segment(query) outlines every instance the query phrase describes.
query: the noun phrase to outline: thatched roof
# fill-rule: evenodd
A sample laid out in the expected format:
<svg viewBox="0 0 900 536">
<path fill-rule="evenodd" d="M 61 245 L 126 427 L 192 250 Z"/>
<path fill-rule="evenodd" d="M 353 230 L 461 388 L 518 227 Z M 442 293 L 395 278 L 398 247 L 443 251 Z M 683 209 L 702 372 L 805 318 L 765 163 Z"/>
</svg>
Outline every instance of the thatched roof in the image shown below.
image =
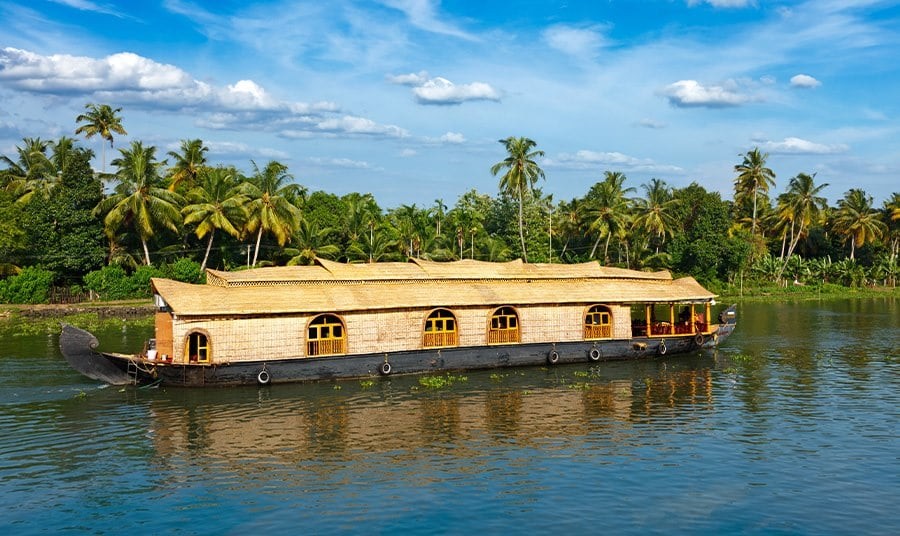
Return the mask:
<svg viewBox="0 0 900 536">
<path fill-rule="evenodd" d="M 414 259 L 409 262 L 391 262 L 364 264 L 345 264 L 317 258 L 316 265 L 262 268 L 233 272 L 207 270 L 207 284 L 224 287 L 289 285 L 328 282 L 365 282 L 451 280 L 457 281 L 506 280 L 549 280 L 590 278 L 611 279 L 672 280 L 668 271 L 645 272 L 600 266 L 596 261 L 578 264 L 548 264 L 524 263 L 520 260 L 502 263 L 468 260 L 448 262 L 438 262 Z"/>
<path fill-rule="evenodd" d="M 556 304 L 635 303 L 709 300 L 715 296 L 691 278 L 672 279 L 668 272 L 649 273 L 603 267 L 596 263 L 572 265 L 553 264 L 495 263 L 476 261 L 461 261 L 442 263 L 418 260 L 407 263 L 344 264 L 319 259 L 315 266 L 265 268 L 235 272 L 207 271 L 208 285 L 195 285 L 154 278 L 152 283 L 156 293 L 160 294 L 175 314 L 206 316 L 336 312 L 415 308 Z"/>
</svg>

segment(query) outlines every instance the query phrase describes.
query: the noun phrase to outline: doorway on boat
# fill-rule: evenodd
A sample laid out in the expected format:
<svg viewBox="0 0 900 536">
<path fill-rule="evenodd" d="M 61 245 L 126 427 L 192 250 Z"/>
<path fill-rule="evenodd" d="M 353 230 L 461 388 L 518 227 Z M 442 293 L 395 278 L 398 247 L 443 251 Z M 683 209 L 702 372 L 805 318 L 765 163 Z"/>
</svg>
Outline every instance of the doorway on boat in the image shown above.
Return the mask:
<svg viewBox="0 0 900 536">
<path fill-rule="evenodd" d="M 332 314 L 325 314 L 315 317 L 310 323 L 307 330 L 307 356 L 333 355 L 346 353 L 346 333 L 343 323 L 340 318 Z"/>
<path fill-rule="evenodd" d="M 494 310 L 490 318 L 488 333 L 488 344 L 497 344 L 520 343 L 520 333 L 518 315 L 515 309 L 509 306 L 505 306 Z"/>
<path fill-rule="evenodd" d="M 210 358 L 209 337 L 205 333 L 198 331 L 192 331 L 187 337 L 185 348 L 185 353 L 190 363 L 205 363 L 209 362 Z"/>
<path fill-rule="evenodd" d="M 609 307 L 602 305 L 595 305 L 590 307 L 585 315 L 584 326 L 584 340 L 590 340 L 608 338 L 612 338 L 612 315 Z"/>
<path fill-rule="evenodd" d="M 452 312 L 446 309 L 435 309 L 426 317 L 423 330 L 423 348 L 448 347 L 458 346 L 458 337 L 457 324 L 455 316 Z"/>
</svg>

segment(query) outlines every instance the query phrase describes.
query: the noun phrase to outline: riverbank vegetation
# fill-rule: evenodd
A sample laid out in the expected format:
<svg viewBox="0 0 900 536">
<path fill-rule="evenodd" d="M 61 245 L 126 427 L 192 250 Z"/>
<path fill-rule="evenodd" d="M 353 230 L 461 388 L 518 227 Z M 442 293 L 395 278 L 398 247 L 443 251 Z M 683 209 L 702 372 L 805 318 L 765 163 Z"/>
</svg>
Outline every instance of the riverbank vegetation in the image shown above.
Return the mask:
<svg viewBox="0 0 900 536">
<path fill-rule="evenodd" d="M 895 193 L 880 206 L 862 189 L 852 188 L 832 207 L 820 194 L 827 184 L 814 173 L 797 173 L 777 195 L 778 175 L 766 166 L 768 155 L 755 148 L 741 156 L 734 169 L 732 201 L 695 183 L 676 189 L 658 177 L 635 187 L 621 171 L 606 171 L 583 196 L 559 201 L 542 189 L 551 178 L 539 167 L 537 143 L 529 138 L 511 137 L 501 140 L 496 163 L 484 169 L 499 178 L 496 195 L 469 190 L 451 206 L 440 198 L 425 207 L 412 203 L 384 209 L 371 194 L 358 192 L 342 195 L 305 189 L 283 162 L 249 163 L 249 173 L 208 161 L 203 140 L 183 140 L 180 149 L 160 156 L 158 148 L 135 139 L 107 164 L 105 142 L 113 149 L 114 135 L 126 135 L 119 109 L 90 103 L 77 119 L 74 133 L 103 139 L 103 169 L 91 169 L 92 151 L 66 135 L 52 141 L 26 137 L 13 155 L 0 156 L 0 303 L 42 303 L 96 299 L 109 300 L 147 296 L 150 277 L 168 277 L 185 281 L 203 281 L 205 267 L 234 271 L 254 266 L 311 264 L 317 256 L 342 262 L 402 261 L 414 257 L 441 261 L 461 259 L 567 263 L 591 261 L 639 270 L 667 270 L 693 276 L 717 293 L 729 296 L 818 293 L 842 292 L 844 288 L 896 287 L 900 241 L 900 193 Z"/>
</svg>

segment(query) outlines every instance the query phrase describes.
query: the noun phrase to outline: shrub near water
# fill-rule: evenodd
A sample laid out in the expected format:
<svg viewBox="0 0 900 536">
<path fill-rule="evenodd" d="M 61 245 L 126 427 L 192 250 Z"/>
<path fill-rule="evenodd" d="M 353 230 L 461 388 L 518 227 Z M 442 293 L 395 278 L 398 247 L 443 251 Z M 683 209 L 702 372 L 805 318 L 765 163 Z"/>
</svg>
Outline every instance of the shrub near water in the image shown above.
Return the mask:
<svg viewBox="0 0 900 536">
<path fill-rule="evenodd" d="M 4 280 L 0 280 L 0 303 L 30 304 L 45 303 L 48 299 L 55 274 L 49 271 L 34 267 L 27 267 L 19 274 Z"/>
</svg>

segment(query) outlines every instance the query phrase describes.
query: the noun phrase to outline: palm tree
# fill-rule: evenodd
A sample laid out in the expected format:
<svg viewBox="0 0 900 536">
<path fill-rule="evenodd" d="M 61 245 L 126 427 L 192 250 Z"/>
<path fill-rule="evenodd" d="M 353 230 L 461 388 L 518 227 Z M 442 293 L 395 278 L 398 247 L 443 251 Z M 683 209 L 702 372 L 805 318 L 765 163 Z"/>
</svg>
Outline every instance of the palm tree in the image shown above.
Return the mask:
<svg viewBox="0 0 900 536">
<path fill-rule="evenodd" d="M 199 183 L 185 195 L 187 204 L 182 210 L 185 225 L 196 224 L 195 235 L 201 239 L 208 234 L 209 238 L 200 271 L 205 270 L 216 230 L 221 230 L 236 238 L 240 237 L 241 227 L 249 215 L 246 206 L 250 199 L 237 191 L 240 183 L 236 171 L 232 168 L 218 167 L 214 168 L 204 168 L 199 175 Z"/>
<path fill-rule="evenodd" d="M 26 203 L 36 194 L 42 195 L 50 192 L 58 177 L 52 161 L 48 158 L 46 153 L 51 142 L 37 138 L 23 138 L 23 146 L 16 146 L 17 159 L 13 160 L 7 156 L 0 157 L 0 161 L 7 165 L 5 172 L 6 178 L 5 188 L 16 196 L 18 202 Z"/>
<path fill-rule="evenodd" d="M 309 221 L 305 218 L 301 218 L 298 229 L 294 236 L 298 247 L 291 250 L 293 256 L 286 264 L 290 266 L 297 265 L 312 265 L 317 257 L 333 259 L 339 255 L 341 250 L 337 245 L 325 243 L 328 236 L 332 231 L 331 227 L 320 229 L 317 223 Z"/>
<path fill-rule="evenodd" d="M 65 136 L 61 136 L 56 142 L 50 142 L 51 155 L 50 160 L 58 177 L 65 174 L 69 163 L 75 152 L 75 139 Z"/>
<path fill-rule="evenodd" d="M 155 233 L 157 227 L 161 226 L 177 232 L 182 220 L 180 209 L 183 199 L 178 195 L 165 189 L 158 172 L 160 165 L 155 156 L 156 146 L 144 147 L 141 141 L 133 141 L 129 149 L 120 149 L 121 156 L 110 163 L 118 168 L 116 175 L 120 182 L 116 187 L 114 194 L 102 200 L 94 210 L 95 215 L 104 214 L 104 224 L 107 235 L 112 240 L 121 226 L 126 223 L 133 224 L 137 231 L 143 248 L 145 264 L 149 266 L 151 262 L 147 242 Z"/>
<path fill-rule="evenodd" d="M 175 163 L 170 170 L 170 190 L 174 191 L 183 181 L 189 189 L 193 188 L 201 172 L 206 165 L 207 161 L 205 155 L 208 149 L 200 139 L 181 140 L 181 152 L 170 151 L 167 154 L 173 158 Z"/>
<path fill-rule="evenodd" d="M 734 179 L 735 189 L 735 202 L 739 203 L 746 199 L 752 192 L 753 205 L 752 228 L 751 232 L 755 234 L 757 221 L 757 198 L 760 191 L 767 194 L 769 187 L 775 185 L 775 173 L 770 169 L 766 167 L 766 161 L 769 155 L 761 153 L 757 147 L 743 155 L 743 163 L 734 166 L 734 171 L 739 175 Z"/>
<path fill-rule="evenodd" d="M 294 177 L 288 173 L 287 166 L 276 161 L 270 161 L 261 171 L 255 162 L 251 162 L 253 167 L 253 176 L 241 186 L 241 192 L 251 199 L 248 205 L 249 217 L 245 229 L 249 233 L 257 232 L 253 261 L 253 267 L 257 262 L 261 239 L 264 233 L 272 234 L 280 246 L 284 246 L 298 227 L 301 216 L 300 211 L 292 202 L 301 196 L 304 190 L 300 185 L 291 182 Z"/>
<path fill-rule="evenodd" d="M 76 123 L 81 123 L 75 131 L 75 134 L 84 134 L 87 139 L 89 139 L 96 135 L 109 142 L 111 149 L 114 145 L 114 140 L 113 133 L 124 135 L 128 134 L 122 125 L 121 118 L 117 115 L 123 108 L 112 109 L 108 104 L 95 104 L 89 103 L 84 106 L 88 111 L 76 117 Z M 105 168 L 106 152 L 104 143 L 103 148 L 103 165 L 102 170 L 105 175 Z"/>
<path fill-rule="evenodd" d="M 888 225 L 889 233 L 889 237 L 891 245 L 891 262 L 896 261 L 897 255 L 900 248 L 900 193 L 895 192 L 889 199 L 884 202 L 886 224 Z"/>
<path fill-rule="evenodd" d="M 634 225 L 657 238 L 656 253 L 659 254 L 659 247 L 665 240 L 666 235 L 673 236 L 677 223 L 672 211 L 680 204 L 680 200 L 673 197 L 672 190 L 663 180 L 653 178 L 650 183 L 642 185 L 646 193 L 646 198 L 636 200 L 635 205 L 636 213 Z"/>
<path fill-rule="evenodd" d="M 827 187 L 827 183 L 816 186 L 814 182 L 815 173 L 811 175 L 801 173 L 790 179 L 788 192 L 783 199 L 786 205 L 785 216 L 790 218 L 791 240 L 787 253 L 787 259 L 791 258 L 800 238 L 806 235 L 811 224 L 821 218 L 821 214 L 827 209 L 827 199 L 819 195 L 822 190 Z M 786 260 L 778 274 L 777 279 L 780 279 L 782 273 L 787 264 Z M 798 226 L 797 231 L 794 235 L 794 225 Z"/>
<path fill-rule="evenodd" d="M 606 171 L 604 180 L 596 185 L 592 190 L 596 196 L 591 201 L 587 212 L 590 220 L 590 230 L 597 232 L 597 238 L 591 251 L 590 258 L 594 258 L 595 253 L 601 239 L 605 236 L 604 264 L 608 264 L 608 248 L 612 236 L 622 236 L 628 227 L 629 221 L 629 213 L 632 203 L 631 199 L 626 197 L 627 193 L 633 192 L 634 188 L 623 188 L 626 177 L 623 173 Z"/>
<path fill-rule="evenodd" d="M 443 199 L 435 199 L 435 205 L 431 212 L 434 216 L 436 221 L 436 231 L 435 236 L 440 238 L 441 234 L 441 223 L 445 216 L 448 207 L 444 204 Z"/>
<path fill-rule="evenodd" d="M 569 203 L 561 202 L 558 212 L 558 236 L 565 239 L 559 258 L 564 260 L 566 252 L 572 239 L 580 237 L 584 235 L 585 219 L 585 206 L 579 198 L 573 198 Z"/>
<path fill-rule="evenodd" d="M 833 225 L 836 232 L 845 235 L 845 243 L 848 238 L 851 242 L 851 252 L 850 259 L 854 261 L 855 249 L 881 237 L 886 230 L 886 225 L 880 220 L 878 211 L 872 208 L 873 198 L 860 189 L 851 189 L 846 193 L 844 198 L 838 201 L 838 207 Z"/>
<path fill-rule="evenodd" d="M 505 145 L 508 154 L 507 158 L 491 167 L 491 173 L 495 176 L 503 169 L 508 169 L 499 182 L 500 189 L 510 195 L 514 195 L 518 201 L 518 222 L 520 239 L 524 261 L 528 262 L 527 253 L 524 239 L 523 206 L 525 194 L 531 191 L 538 179 L 545 178 L 544 172 L 535 161 L 536 158 L 545 156 L 542 150 L 533 150 L 536 145 L 536 141 L 523 137 L 509 137 L 498 141 Z"/>
</svg>

